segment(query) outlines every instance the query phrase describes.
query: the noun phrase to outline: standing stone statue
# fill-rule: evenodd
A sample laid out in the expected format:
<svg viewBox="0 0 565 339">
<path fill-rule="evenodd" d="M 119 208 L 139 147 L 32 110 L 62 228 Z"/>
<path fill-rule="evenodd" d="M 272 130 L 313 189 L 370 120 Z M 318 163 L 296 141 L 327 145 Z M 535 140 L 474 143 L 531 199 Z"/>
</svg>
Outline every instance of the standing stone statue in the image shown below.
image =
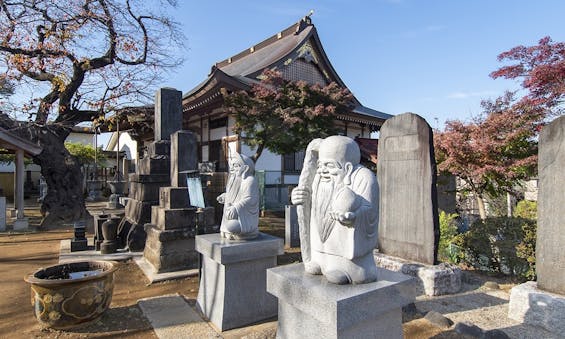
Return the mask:
<svg viewBox="0 0 565 339">
<path fill-rule="evenodd" d="M 257 180 L 254 175 L 255 171 L 254 162 L 248 157 L 242 154 L 237 153 L 233 153 L 229 161 L 229 175 L 225 193 L 222 193 L 217 199 L 219 203 L 224 204 L 223 215 L 220 230 L 221 236 L 230 240 L 245 239 L 252 239 L 259 235 L 258 225 L 259 213 L 259 192 Z"/>
<path fill-rule="evenodd" d="M 342 136 L 331 136 L 325 139 L 314 139 L 308 147 L 298 187 L 294 189 L 291 196 L 293 204 L 298 205 L 299 219 L 301 230 L 301 248 L 306 272 L 317 275 L 323 274 L 328 281 L 337 284 L 359 284 L 373 282 L 377 277 L 376 267 L 373 256 L 373 251 L 377 241 L 378 209 L 378 184 L 374 174 L 360 164 L 360 149 L 353 139 Z"/>
</svg>

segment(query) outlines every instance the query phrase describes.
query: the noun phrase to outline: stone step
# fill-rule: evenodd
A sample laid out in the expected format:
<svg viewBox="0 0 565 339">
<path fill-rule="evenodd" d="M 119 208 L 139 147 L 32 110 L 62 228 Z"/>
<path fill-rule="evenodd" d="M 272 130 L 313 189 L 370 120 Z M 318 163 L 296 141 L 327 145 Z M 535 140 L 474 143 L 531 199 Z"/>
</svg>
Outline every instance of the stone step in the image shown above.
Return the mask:
<svg viewBox="0 0 565 339">
<path fill-rule="evenodd" d="M 144 315 L 152 325 L 157 337 L 161 339 L 196 338 L 221 338 L 221 336 L 209 326 L 187 302 L 178 294 L 177 294 L 141 299 L 139 299 L 138 304 Z"/>
</svg>

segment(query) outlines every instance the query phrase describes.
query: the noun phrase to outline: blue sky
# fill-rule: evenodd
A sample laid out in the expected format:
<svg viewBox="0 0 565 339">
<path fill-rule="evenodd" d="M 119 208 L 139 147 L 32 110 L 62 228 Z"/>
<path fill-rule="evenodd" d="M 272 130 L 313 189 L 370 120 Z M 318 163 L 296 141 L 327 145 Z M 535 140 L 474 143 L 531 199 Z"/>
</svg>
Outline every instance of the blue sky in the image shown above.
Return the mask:
<svg viewBox="0 0 565 339">
<path fill-rule="evenodd" d="M 518 89 L 517 82 L 490 78 L 489 74 L 502 64 L 497 61 L 497 55 L 517 45 L 534 45 L 541 38 L 548 35 L 555 41 L 565 41 L 565 28 L 563 17 L 565 1 L 557 0 L 526 1 L 520 0 L 427 0 L 307 0 L 187 1 L 179 0 L 179 8 L 174 13 L 186 36 L 185 63 L 163 84 L 187 92 L 206 78 L 213 64 L 237 53 L 291 25 L 313 9 L 312 18 L 329 59 L 342 79 L 364 105 L 391 114 L 414 112 L 425 118 L 433 128 L 442 128 L 446 119 L 467 119 L 480 112 L 480 100 L 488 98 L 495 98 L 507 89 Z"/>
</svg>

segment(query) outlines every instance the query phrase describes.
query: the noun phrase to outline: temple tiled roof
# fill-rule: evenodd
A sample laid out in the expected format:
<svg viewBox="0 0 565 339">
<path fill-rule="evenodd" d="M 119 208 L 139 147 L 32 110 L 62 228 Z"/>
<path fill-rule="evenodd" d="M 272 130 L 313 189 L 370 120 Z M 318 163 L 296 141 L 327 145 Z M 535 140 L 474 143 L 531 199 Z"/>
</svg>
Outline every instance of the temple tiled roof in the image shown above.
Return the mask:
<svg viewBox="0 0 565 339">
<path fill-rule="evenodd" d="M 199 106 L 198 101 L 210 95 L 212 89 L 217 91 L 220 83 L 227 83 L 236 88 L 247 89 L 254 83 L 258 82 L 257 77 L 265 68 L 281 68 L 295 58 L 298 50 L 308 44 L 316 55 L 318 67 L 322 70 L 325 77 L 328 81 L 333 81 L 342 87 L 347 87 L 332 66 L 322 46 L 316 29 L 309 16 L 307 16 L 282 31 L 247 49 L 228 58 L 214 64 L 207 79 L 188 92 L 183 95 L 183 102 L 190 107 Z M 355 98 L 352 113 L 358 115 L 360 120 L 377 119 L 381 122 L 393 116 L 364 106 Z"/>
</svg>

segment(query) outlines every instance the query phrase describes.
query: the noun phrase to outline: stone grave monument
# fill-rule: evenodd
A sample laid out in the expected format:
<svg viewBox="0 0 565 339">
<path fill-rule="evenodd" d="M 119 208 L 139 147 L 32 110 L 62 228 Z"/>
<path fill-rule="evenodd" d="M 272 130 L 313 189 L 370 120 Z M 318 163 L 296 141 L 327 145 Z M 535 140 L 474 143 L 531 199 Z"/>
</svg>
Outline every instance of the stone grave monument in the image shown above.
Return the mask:
<svg viewBox="0 0 565 339">
<path fill-rule="evenodd" d="M 292 205 L 285 205 L 285 247 L 293 248 L 294 247 L 300 247 L 300 240 L 298 218 L 296 208 L 296 206 Z"/>
<path fill-rule="evenodd" d="M 397 271 L 417 277 L 422 285 L 427 295 L 437 295 L 457 293 L 461 286 L 461 270 L 453 265 L 437 265 L 437 250 L 439 238 L 439 221 L 438 216 L 436 182 L 437 177 L 433 143 L 432 130 L 426 121 L 416 114 L 406 113 L 387 119 L 381 128 L 379 141 L 377 173 L 380 190 L 380 217 L 378 231 L 378 252 L 374 253 L 377 266 Z"/>
<path fill-rule="evenodd" d="M 565 198 L 564 190 L 565 178 L 565 116 L 561 116 L 543 128 L 539 136 L 538 163 L 539 191 L 538 196 L 538 217 L 536 247 L 536 266 L 537 282 L 532 281 L 516 286 L 511 290 L 508 314 L 509 318 L 529 324 L 542 327 L 553 333 L 560 335 L 565 334 L 565 253 L 563 249 L 565 242 Z"/>
<path fill-rule="evenodd" d="M 304 263 L 281 266 L 267 270 L 267 291 L 278 298 L 278 319 L 277 338 L 372 338 L 377 337 L 402 338 L 402 307 L 414 301 L 415 292 L 411 277 L 381 268 L 377 271 L 373 257 L 373 249 L 377 243 L 378 205 L 379 189 L 375 175 L 360 164 L 360 149 L 353 139 L 342 136 L 331 136 L 325 139 L 315 139 L 308 146 L 298 186 L 292 193 L 292 202 L 296 205 L 301 237 L 301 250 Z"/>
<path fill-rule="evenodd" d="M 198 228 L 199 220 L 208 221 L 206 225 L 201 225 L 204 230 L 212 228 L 214 221 L 214 213 L 213 208 L 199 208 L 190 204 L 186 176 L 183 172 L 189 172 L 197 169 L 197 138 L 191 131 L 177 131 L 171 135 L 170 169 L 171 187 L 160 187 L 160 196 L 159 205 L 152 206 L 151 222 L 144 225 L 147 237 L 142 261 L 150 265 L 150 272 L 143 268 L 147 265 L 139 264 L 151 281 L 153 275 L 167 272 L 187 270 L 198 266 L 198 254 L 195 250 L 195 238 Z M 209 216 L 198 218 L 200 213 Z"/>
<path fill-rule="evenodd" d="M 201 273 L 197 304 L 203 314 L 218 328 L 222 331 L 246 325 L 275 316 L 277 312 L 276 299 L 266 292 L 266 269 L 276 266 L 277 256 L 283 253 L 283 240 L 258 231 L 259 205 L 259 194 L 257 181 L 254 175 L 254 162 L 246 156 L 235 153 L 230 155 L 229 168 L 230 172 L 225 192 L 218 197 L 218 201 L 224 206 L 220 233 L 196 236 L 196 249 L 201 255 Z"/>
<path fill-rule="evenodd" d="M 129 174 L 129 198 L 125 210 L 125 217 L 119 225 L 119 231 L 120 245 L 127 248 L 131 251 L 144 251 L 146 236 L 144 225 L 151 222 L 151 207 L 159 204 L 159 191 L 161 187 L 169 186 L 171 181 L 170 174 L 170 134 L 182 129 L 182 92 L 169 88 L 162 88 L 156 92 L 154 141 L 148 145 L 147 154 L 138 161 L 135 174 Z"/>
</svg>

